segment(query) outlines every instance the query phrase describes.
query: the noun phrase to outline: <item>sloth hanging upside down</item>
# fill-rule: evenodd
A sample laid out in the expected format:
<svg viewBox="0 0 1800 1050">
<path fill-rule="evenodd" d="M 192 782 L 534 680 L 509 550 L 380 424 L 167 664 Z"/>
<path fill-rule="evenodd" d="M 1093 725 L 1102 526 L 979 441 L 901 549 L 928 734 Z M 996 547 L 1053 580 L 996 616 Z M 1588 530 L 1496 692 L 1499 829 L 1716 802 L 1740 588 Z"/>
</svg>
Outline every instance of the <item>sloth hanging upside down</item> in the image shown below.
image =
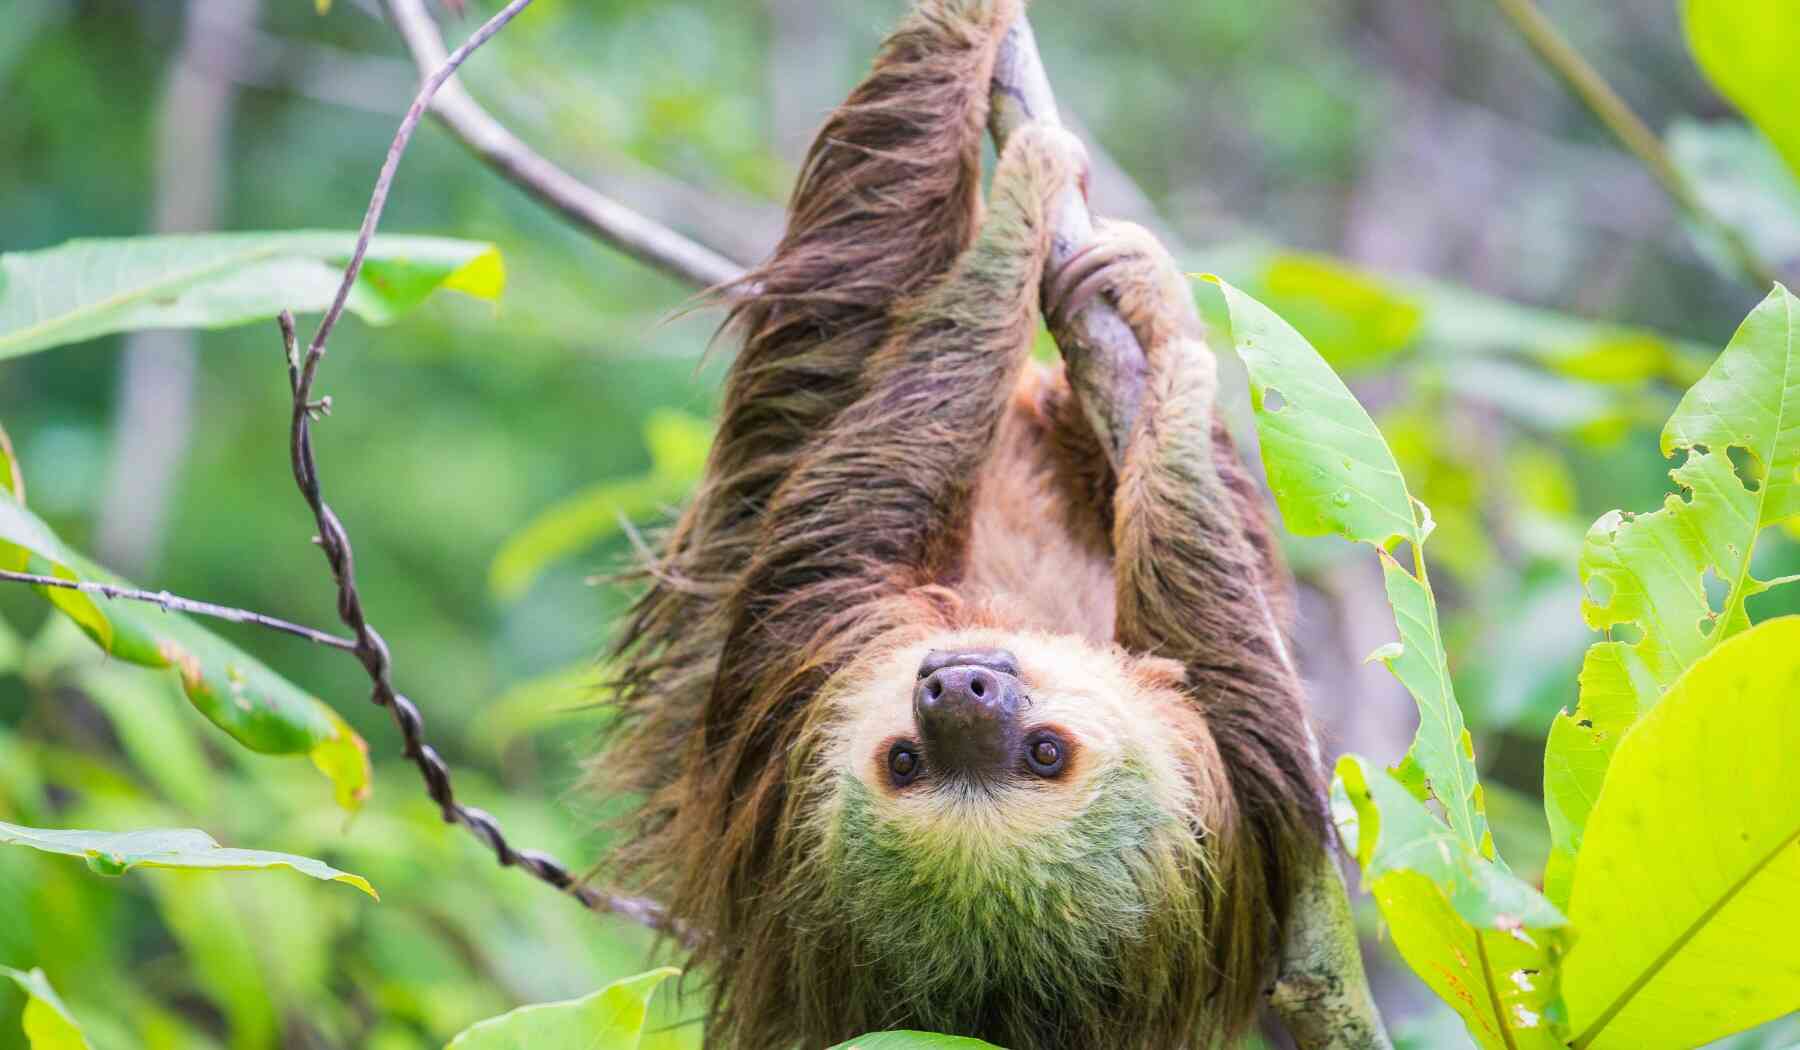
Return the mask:
<svg viewBox="0 0 1800 1050">
<path fill-rule="evenodd" d="M 780 247 L 734 292 L 730 325 L 743 341 L 727 383 L 721 428 L 698 493 L 656 560 L 618 648 L 621 728 L 594 770 L 605 789 L 641 799 L 611 870 L 702 935 L 693 962 L 711 993 L 708 1045 L 745 1050 L 823 1047 L 865 1032 L 903 1027 L 979 1036 L 1014 1050 L 1199 1047 L 1235 1041 L 1253 1024 L 1327 855 L 1322 781 L 1297 679 L 1281 652 L 1282 579 L 1256 491 L 1213 412 L 1214 373 L 1187 282 L 1153 238 L 1131 225 L 1106 225 L 1074 260 L 1047 275 L 1055 201 L 1086 186 L 1085 150 L 1067 132 L 1031 124 L 1011 136 L 981 203 L 981 151 L 997 47 L 1019 13 L 1016 0 L 925 0 L 884 44 L 871 74 L 827 121 L 809 152 Z M 1117 308 L 1143 349 L 1141 402 L 1126 421 L 1106 389 L 1080 388 L 1030 355 L 1042 303 L 1055 329 L 1099 296 Z M 1362 987 L 1353 945 L 1323 979 Z M 1099 431 L 1115 425 L 1126 438 L 1111 458 Z"/>
</svg>

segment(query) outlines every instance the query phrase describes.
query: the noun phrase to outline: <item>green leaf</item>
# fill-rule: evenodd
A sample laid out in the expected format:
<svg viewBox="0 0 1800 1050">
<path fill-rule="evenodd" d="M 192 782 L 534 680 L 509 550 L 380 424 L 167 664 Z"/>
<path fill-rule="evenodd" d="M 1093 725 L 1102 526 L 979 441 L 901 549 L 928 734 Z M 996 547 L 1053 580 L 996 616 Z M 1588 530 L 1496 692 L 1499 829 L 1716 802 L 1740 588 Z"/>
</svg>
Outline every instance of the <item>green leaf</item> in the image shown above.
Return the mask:
<svg viewBox="0 0 1800 1050">
<path fill-rule="evenodd" d="M 0 253 L 0 360 L 120 331 L 145 328 L 220 328 L 271 318 L 284 308 L 298 312 L 323 311 L 330 302 L 355 245 L 354 232 L 258 232 L 77 240 L 39 251 Z M 495 301 L 504 286 L 504 269 L 497 249 L 488 244 L 431 237 L 381 236 L 373 240 L 347 306 L 370 323 L 386 324 L 417 305 L 435 288 L 451 289 Z"/>
<path fill-rule="evenodd" d="M 448 1050 L 637 1050 L 642 1038 L 652 996 L 664 981 L 680 972 L 674 967 L 664 967 L 617 981 L 596 992 L 579 999 L 523 1007 L 478 1023 L 459 1034 L 448 1045 Z"/>
<path fill-rule="evenodd" d="M 85 858 L 92 871 L 115 877 L 138 867 L 223 870 L 255 870 L 285 867 L 320 880 L 347 883 L 378 899 L 370 884 L 360 876 L 345 873 L 314 859 L 274 852 L 223 847 L 203 831 L 192 829 L 158 829 L 124 832 L 36 829 L 0 821 L 0 844 L 24 845 L 46 852 Z"/>
<path fill-rule="evenodd" d="M 369 793 L 372 776 L 365 743 L 334 710 L 245 653 L 178 614 L 166 612 L 144 603 L 96 598 L 79 591 L 45 587 L 37 590 L 108 654 L 126 662 L 150 668 L 173 668 L 189 702 L 223 731 L 251 750 L 271 754 L 304 754 L 332 781 L 337 802 L 346 809 L 357 809 Z M 0 493 L 0 569 L 112 584 L 123 582 L 66 547 L 41 520 L 5 493 Z"/>
<path fill-rule="evenodd" d="M 1416 302 L 1364 271 L 1331 257 L 1284 251 L 1271 256 L 1261 276 L 1262 289 L 1281 314 L 1306 335 L 1327 362 L 1342 373 L 1377 368 L 1411 346 L 1420 330 L 1423 312 Z"/>
<path fill-rule="evenodd" d="M 1417 701 L 1422 723 L 1410 751 L 1453 828 L 1467 845 L 1492 858 L 1494 853 L 1473 759 L 1472 744 L 1453 690 L 1435 605 L 1421 549 L 1433 526 L 1427 509 L 1411 497 L 1394 457 L 1374 422 L 1335 373 L 1297 331 L 1256 300 L 1214 276 L 1225 297 L 1237 351 L 1249 371 L 1252 402 L 1265 469 L 1287 528 L 1300 535 L 1335 534 L 1377 547 L 1402 647 L 1377 654 Z M 1404 569 L 1390 553 L 1402 541 L 1411 545 L 1413 570 Z"/>
<path fill-rule="evenodd" d="M 1546 751 L 1545 794 L 1553 844 L 1548 884 L 1552 898 L 1565 903 L 1571 866 L 1613 748 L 1623 733 L 1687 669 L 1722 641 L 1750 627 L 1744 601 L 1774 585 L 1749 574 L 1761 530 L 1800 513 L 1800 301 L 1780 285 L 1748 316 L 1721 355 L 1681 401 L 1661 435 L 1663 454 L 1685 451 L 1684 463 L 1670 474 L 1687 496 L 1668 495 L 1661 510 L 1638 516 L 1615 511 L 1603 516 L 1588 533 L 1578 569 L 1587 593 L 1582 610 L 1590 628 L 1611 632 L 1625 625 L 1640 635 L 1635 641 L 1611 639 L 1596 643 L 1583 666 L 1579 707 L 1554 722 Z M 1713 608 L 1704 583 L 1709 571 L 1726 586 L 1720 608 Z"/>
<path fill-rule="evenodd" d="M 650 472 L 641 477 L 598 484 L 548 509 L 508 540 L 496 555 L 489 569 L 490 592 L 502 600 L 518 599 L 552 563 L 619 533 L 626 521 L 644 518 L 680 501 L 689 492 L 703 470 L 713 431 L 709 423 L 673 410 L 657 410 L 645 424 L 644 440 L 653 461 Z"/>
<path fill-rule="evenodd" d="M 25 502 L 25 491 L 22 473 L 9 437 L 4 428 L 0 426 L 0 490 L 22 504 Z"/>
<path fill-rule="evenodd" d="M 553 730 L 565 733 L 577 725 L 589 730 L 595 720 L 611 718 L 613 711 L 599 703 L 602 687 L 607 677 L 605 669 L 588 660 L 579 664 L 532 678 L 514 685 L 493 702 L 484 706 L 471 720 L 467 733 L 468 738 L 479 743 L 497 761 L 503 760 L 508 749 L 516 742 L 534 732 Z"/>
<path fill-rule="evenodd" d="M 1800 972 L 1793 949 L 1800 940 L 1800 912 L 1793 903 L 1800 882 L 1800 669 L 1800 618 L 1786 616 L 1724 641 L 1694 664 L 1619 744 L 1577 860 L 1569 917 L 1580 935 L 1564 966 L 1564 987 L 1576 1048 L 1671 1048 L 1695 1046 L 1787 1013 L 1800 1001 Z"/>
<path fill-rule="evenodd" d="M 1677 120 L 1666 134 L 1671 161 L 1688 179 L 1707 210 L 1743 236 L 1757 254 L 1775 264 L 1800 258 L 1800 174 L 1790 170 L 1765 137 L 1742 122 L 1725 120 L 1709 122 Z M 1722 245 L 1706 244 L 1727 273 L 1731 264 Z M 1695 224 L 1690 231 L 1704 239 L 1711 232 Z"/>
<path fill-rule="evenodd" d="M 23 1027 L 30 1050 L 92 1050 L 81 1029 L 55 992 L 41 969 L 24 972 L 0 965 L 0 975 L 10 978 L 28 997 L 23 1016 Z"/>
<path fill-rule="evenodd" d="M 899 1030 L 868 1034 L 837 1045 L 830 1050 L 983 1050 L 1001 1050 L 992 1044 L 976 1039 L 923 1032 Z"/>
<path fill-rule="evenodd" d="M 1345 842 L 1350 845 L 1398 949 L 1411 968 L 1464 1019 L 1477 1042 L 1490 1048 L 1561 1048 L 1564 1044 L 1556 981 L 1557 968 L 1565 943 L 1565 917 L 1542 895 L 1452 834 L 1400 781 L 1353 755 L 1339 760 L 1332 796 L 1333 813 Z"/>
<path fill-rule="evenodd" d="M 1769 137 L 1793 171 L 1800 174 L 1800 109 L 1793 104 L 1794 55 L 1800 54 L 1800 24 L 1790 0 L 1684 0 L 1682 8 L 1687 40 L 1694 57 L 1713 85 Z"/>
</svg>

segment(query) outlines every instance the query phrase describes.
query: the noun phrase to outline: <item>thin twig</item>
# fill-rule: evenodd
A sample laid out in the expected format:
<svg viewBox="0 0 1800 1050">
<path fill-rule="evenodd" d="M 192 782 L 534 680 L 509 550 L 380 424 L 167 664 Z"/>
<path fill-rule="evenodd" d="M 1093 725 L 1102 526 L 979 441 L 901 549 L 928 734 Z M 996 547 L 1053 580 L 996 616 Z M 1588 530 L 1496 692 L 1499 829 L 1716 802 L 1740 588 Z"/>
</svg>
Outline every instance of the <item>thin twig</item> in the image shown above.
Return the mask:
<svg viewBox="0 0 1800 1050">
<path fill-rule="evenodd" d="M 695 288 L 704 289 L 730 284 L 744 272 L 739 264 L 605 196 L 538 154 L 486 111 L 457 83 L 448 83 L 431 100 L 431 112 L 446 129 L 489 167 L 600 240 Z M 390 16 L 424 77 L 445 64 L 444 43 L 422 0 L 385 0 Z"/>
<path fill-rule="evenodd" d="M 185 613 L 258 626 L 299 637 L 318 644 L 347 651 L 356 651 L 355 641 L 260 613 L 177 596 L 167 591 L 153 591 L 90 581 L 79 581 L 28 573 L 0 570 L 0 581 L 72 590 L 113 600 L 130 600 L 157 605 L 165 611 Z"/>
<path fill-rule="evenodd" d="M 351 542 L 339 518 L 323 498 L 309 430 L 313 420 L 329 412 L 330 398 L 313 399 L 313 384 L 331 329 L 341 315 L 386 202 L 401 156 L 434 94 L 466 58 L 530 4 L 531 0 L 511 0 L 426 78 L 397 131 L 379 175 L 353 253 L 332 304 L 303 356 L 291 314 L 284 310 L 279 318 L 292 393 L 290 456 L 295 481 L 313 513 L 319 531 L 315 539 L 327 559 L 338 590 L 338 616 L 356 637 L 353 650 L 373 683 L 372 702 L 389 709 L 403 738 L 403 754 L 418 767 L 429 794 L 447 823 L 461 823 L 486 844 L 502 866 L 518 866 L 540 880 L 574 897 L 588 909 L 615 913 L 691 944 L 694 935 L 654 901 L 609 895 L 586 885 L 553 857 L 540 851 L 514 849 L 491 814 L 455 800 L 448 766 L 424 739 L 423 719 L 416 705 L 394 689 L 392 661 L 388 646 L 366 617 L 356 584 Z"/>
<path fill-rule="evenodd" d="M 1534 0 L 1494 0 L 1498 7 L 1514 24 L 1531 48 L 1630 152 L 1634 154 L 1677 204 L 1697 221 L 1715 232 L 1744 274 L 1765 290 L 1776 282 L 1775 271 L 1749 245 L 1738 231 L 1707 209 L 1690 182 L 1674 164 L 1663 143 L 1602 76 L 1538 8 Z"/>
</svg>

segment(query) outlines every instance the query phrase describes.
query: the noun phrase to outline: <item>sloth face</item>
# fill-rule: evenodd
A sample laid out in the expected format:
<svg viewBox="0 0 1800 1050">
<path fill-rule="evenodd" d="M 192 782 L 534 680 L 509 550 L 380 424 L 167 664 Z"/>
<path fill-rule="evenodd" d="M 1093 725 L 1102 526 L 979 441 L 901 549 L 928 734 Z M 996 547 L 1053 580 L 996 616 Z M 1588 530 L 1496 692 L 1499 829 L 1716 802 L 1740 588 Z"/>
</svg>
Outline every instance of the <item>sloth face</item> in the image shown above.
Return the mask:
<svg viewBox="0 0 1800 1050">
<path fill-rule="evenodd" d="M 1196 915 L 1205 893 L 1206 758 L 1212 751 L 1203 721 L 1177 689 L 1181 669 L 1170 661 L 1137 658 L 1067 637 L 981 630 L 945 633 L 896 650 L 851 671 L 832 693 L 837 728 L 819 769 L 825 800 L 816 812 L 835 902 L 874 961 L 889 963 L 918 1000 L 989 992 L 996 973 L 1095 977 L 1147 936 L 1146 926 Z"/>
</svg>

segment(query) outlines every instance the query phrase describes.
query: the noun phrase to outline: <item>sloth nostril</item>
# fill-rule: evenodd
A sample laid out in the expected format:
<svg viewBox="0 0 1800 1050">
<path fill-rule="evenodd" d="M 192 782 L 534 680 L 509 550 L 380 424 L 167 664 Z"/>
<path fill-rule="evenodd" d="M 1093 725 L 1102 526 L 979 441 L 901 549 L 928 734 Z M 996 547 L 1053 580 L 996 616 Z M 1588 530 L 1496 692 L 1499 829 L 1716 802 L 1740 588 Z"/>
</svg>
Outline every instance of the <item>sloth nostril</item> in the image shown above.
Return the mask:
<svg viewBox="0 0 1800 1050">
<path fill-rule="evenodd" d="M 931 699 L 935 700 L 942 696 L 943 688 L 943 684 L 941 678 L 934 674 L 926 684 L 926 688 L 927 694 Z"/>
<path fill-rule="evenodd" d="M 979 697 L 985 696 L 986 690 L 983 679 L 978 676 L 974 676 L 970 684 L 970 689 L 974 696 Z"/>
</svg>

